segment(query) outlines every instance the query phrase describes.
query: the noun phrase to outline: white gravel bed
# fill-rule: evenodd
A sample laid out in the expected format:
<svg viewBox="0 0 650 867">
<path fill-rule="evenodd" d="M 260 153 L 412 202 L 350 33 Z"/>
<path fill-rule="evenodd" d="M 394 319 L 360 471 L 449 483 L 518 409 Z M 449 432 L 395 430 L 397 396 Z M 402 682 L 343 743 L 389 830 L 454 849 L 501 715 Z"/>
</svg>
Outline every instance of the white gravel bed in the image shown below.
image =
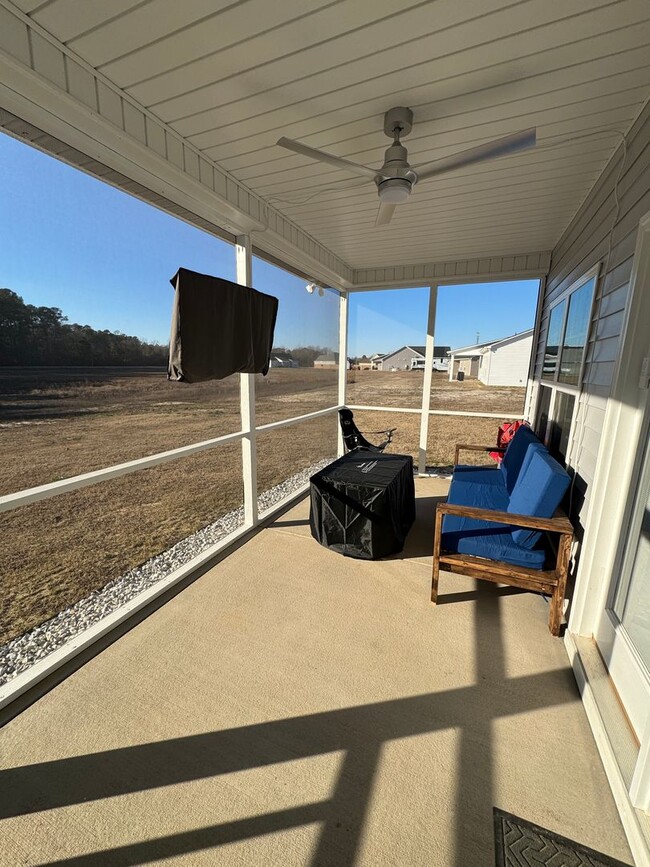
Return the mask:
<svg viewBox="0 0 650 867">
<path fill-rule="evenodd" d="M 110 581 L 106 585 L 44 623 L 0 647 L 0 685 L 6 683 L 91 626 L 95 624 L 241 526 L 244 520 L 243 506 L 222 517 L 120 577 Z M 267 510 L 304 485 L 313 474 L 335 459 L 329 457 L 301 471 L 258 497 L 258 508 L 260 512 Z"/>
</svg>

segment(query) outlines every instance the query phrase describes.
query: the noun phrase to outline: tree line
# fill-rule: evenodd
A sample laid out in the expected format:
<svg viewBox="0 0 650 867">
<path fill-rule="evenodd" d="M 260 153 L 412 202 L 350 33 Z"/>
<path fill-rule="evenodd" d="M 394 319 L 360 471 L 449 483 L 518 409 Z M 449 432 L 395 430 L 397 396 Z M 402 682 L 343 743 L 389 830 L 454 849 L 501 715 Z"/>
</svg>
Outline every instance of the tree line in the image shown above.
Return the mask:
<svg viewBox="0 0 650 867">
<path fill-rule="evenodd" d="M 168 346 L 157 343 L 148 343 L 136 337 L 106 330 L 96 330 L 91 327 L 69 322 L 59 308 L 26 304 L 21 296 L 8 288 L 0 288 L 0 365 L 87 366 L 163 366 L 167 364 Z"/>
</svg>

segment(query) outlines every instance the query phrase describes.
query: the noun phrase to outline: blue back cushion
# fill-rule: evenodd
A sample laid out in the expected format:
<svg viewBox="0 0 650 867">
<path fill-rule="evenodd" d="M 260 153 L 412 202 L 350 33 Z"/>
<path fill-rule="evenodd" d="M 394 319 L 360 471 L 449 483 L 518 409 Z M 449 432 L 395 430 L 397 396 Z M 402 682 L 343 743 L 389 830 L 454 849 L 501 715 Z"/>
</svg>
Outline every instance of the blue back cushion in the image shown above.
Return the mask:
<svg viewBox="0 0 650 867">
<path fill-rule="evenodd" d="M 507 511 L 511 513 L 548 518 L 552 517 L 570 483 L 569 476 L 562 466 L 543 448 L 533 448 L 530 458 L 526 455 L 526 465 L 522 467 L 519 477 L 511 495 Z M 521 528 L 512 531 L 512 538 L 519 545 L 530 549 L 535 546 L 541 535 L 540 531 Z"/>
<path fill-rule="evenodd" d="M 540 441 L 536 440 L 535 442 L 531 442 L 528 446 L 525 453 L 517 478 L 517 480 L 522 477 L 527 470 L 531 460 L 536 451 L 541 451 L 546 452 L 548 451 L 544 445 Z M 517 485 L 516 486 L 516 480 L 510 493 L 511 497 Z"/>
<path fill-rule="evenodd" d="M 508 493 L 512 493 L 517 481 L 521 467 L 529 445 L 532 443 L 539 443 L 538 439 L 530 427 L 526 425 L 522 425 L 516 432 L 513 438 L 507 448 L 501 463 L 501 468 Z"/>
</svg>

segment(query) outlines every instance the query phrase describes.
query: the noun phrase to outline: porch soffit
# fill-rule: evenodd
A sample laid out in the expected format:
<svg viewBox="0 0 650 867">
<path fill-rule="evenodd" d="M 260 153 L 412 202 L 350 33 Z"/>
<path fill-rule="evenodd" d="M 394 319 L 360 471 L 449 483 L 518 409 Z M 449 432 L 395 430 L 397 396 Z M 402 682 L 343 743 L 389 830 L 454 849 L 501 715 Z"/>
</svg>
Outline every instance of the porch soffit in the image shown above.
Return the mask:
<svg viewBox="0 0 650 867">
<path fill-rule="evenodd" d="M 646 0 L 563 0 L 562 4 L 523 0 L 489 0 L 484 4 L 398 0 L 245 2 L 237 4 L 200 0 L 191 2 L 115 0 L 112 4 L 79 4 L 71 0 L 0 0 L 0 106 L 84 155 L 105 168 L 104 178 L 152 201 L 164 208 L 166 200 L 220 234 L 250 232 L 258 248 L 338 288 L 421 284 L 441 278 L 504 274 L 537 276 L 548 270 L 548 251 L 553 248 L 650 93 L 650 14 Z M 274 146 L 283 134 L 355 161 L 377 166 L 388 143 L 382 132 L 382 112 L 396 104 L 412 106 L 416 125 L 406 142 L 412 163 L 429 161 L 533 124 L 539 129 L 537 150 L 473 167 L 422 184 L 386 228 L 373 228 L 378 201 L 374 185 Z"/>
</svg>

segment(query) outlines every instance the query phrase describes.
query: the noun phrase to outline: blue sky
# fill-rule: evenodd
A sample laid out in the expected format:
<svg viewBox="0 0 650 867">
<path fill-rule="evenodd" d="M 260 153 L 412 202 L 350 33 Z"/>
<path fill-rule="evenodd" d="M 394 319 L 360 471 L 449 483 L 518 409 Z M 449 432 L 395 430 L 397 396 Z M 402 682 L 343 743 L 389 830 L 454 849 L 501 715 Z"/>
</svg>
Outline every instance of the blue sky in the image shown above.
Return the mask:
<svg viewBox="0 0 650 867">
<path fill-rule="evenodd" d="M 510 335 L 533 327 L 538 293 L 538 280 L 497 283 L 444 286 L 438 288 L 435 333 L 435 344 L 459 347 Z M 429 292 L 428 288 L 401 290 L 388 290 L 353 294 L 350 303 L 349 343 L 351 355 L 370 355 L 376 352 L 390 352 L 404 345 L 424 345 L 426 337 Z"/>
<path fill-rule="evenodd" d="M 0 286 L 17 292 L 29 304 L 59 307 L 70 321 L 162 342 L 168 341 L 173 293 L 169 280 L 181 266 L 235 280 L 234 247 L 7 136 L 0 133 L 0 179 L 4 205 L 0 210 Z M 276 295 L 280 301 L 275 344 L 336 346 L 338 339 L 338 314 L 332 293 L 309 296 L 305 290 L 305 281 L 257 259 L 254 263 L 254 288 Z"/>
<path fill-rule="evenodd" d="M 61 308 L 70 321 L 139 336 L 144 339 L 167 342 L 173 291 L 168 281 L 180 266 L 234 280 L 234 247 L 0 133 L 0 176 L 5 206 L 0 209 L 0 286 L 15 290 L 28 303 Z M 436 342 L 456 346 L 475 342 L 477 330 L 484 341 L 527 329 L 533 325 L 538 282 L 509 283 L 507 298 L 500 298 L 500 285 L 440 287 L 438 295 Z M 350 300 L 349 350 L 352 356 L 390 351 L 408 343 L 424 344 L 429 289 L 356 293 Z M 304 345 L 337 346 L 338 309 L 334 293 L 307 295 L 304 281 L 257 259 L 254 263 L 254 287 L 280 298 L 275 344 L 291 346 Z"/>
</svg>

